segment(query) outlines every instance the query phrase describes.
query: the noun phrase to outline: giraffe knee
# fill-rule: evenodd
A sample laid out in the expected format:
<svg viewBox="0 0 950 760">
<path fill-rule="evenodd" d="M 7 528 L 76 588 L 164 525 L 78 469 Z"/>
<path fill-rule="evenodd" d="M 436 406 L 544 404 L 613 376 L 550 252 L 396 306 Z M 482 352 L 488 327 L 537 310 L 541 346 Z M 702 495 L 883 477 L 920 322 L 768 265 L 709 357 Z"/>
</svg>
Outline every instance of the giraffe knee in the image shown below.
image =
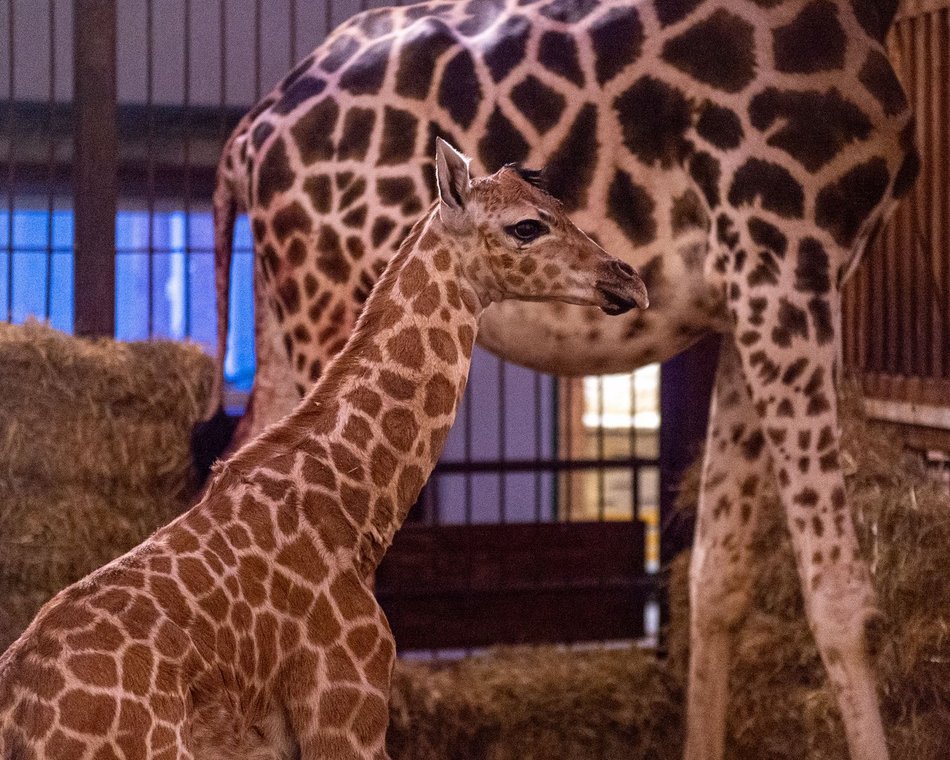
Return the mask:
<svg viewBox="0 0 950 760">
<path fill-rule="evenodd" d="M 710 574 L 708 562 L 701 566 L 691 568 L 691 588 L 692 624 L 696 632 L 701 635 L 711 635 L 735 629 L 746 613 L 749 604 L 751 587 L 751 576 L 739 567 L 726 567 L 726 572 L 722 572 L 722 566 Z"/>
<path fill-rule="evenodd" d="M 868 580 L 859 580 L 852 577 L 841 583 L 834 583 L 835 578 L 825 578 L 823 583 L 813 593 L 809 607 L 811 627 L 818 645 L 826 658 L 834 659 L 851 655 L 872 658 L 876 657 L 886 639 L 887 624 L 885 618 L 875 604 L 873 591 Z"/>
</svg>

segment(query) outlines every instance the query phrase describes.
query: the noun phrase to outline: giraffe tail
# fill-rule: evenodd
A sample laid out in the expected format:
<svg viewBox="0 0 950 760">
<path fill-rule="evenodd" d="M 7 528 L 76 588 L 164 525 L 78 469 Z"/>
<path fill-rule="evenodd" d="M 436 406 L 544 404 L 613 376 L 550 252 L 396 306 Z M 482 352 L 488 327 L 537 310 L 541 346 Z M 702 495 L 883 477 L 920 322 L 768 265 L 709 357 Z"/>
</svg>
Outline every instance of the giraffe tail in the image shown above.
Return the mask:
<svg viewBox="0 0 950 760">
<path fill-rule="evenodd" d="M 233 434 L 235 424 L 226 414 L 224 408 L 224 380 L 225 360 L 228 342 L 230 281 L 234 229 L 238 208 L 238 199 L 234 193 L 233 158 L 229 161 L 238 131 L 237 129 L 226 145 L 217 168 L 215 184 L 212 196 L 217 337 L 215 368 L 207 404 L 201 419 L 192 430 L 191 445 L 194 472 L 197 484 L 205 481 L 213 463 L 225 452 Z"/>
<path fill-rule="evenodd" d="M 207 409 L 202 419 L 208 421 L 223 409 L 223 400 L 225 360 L 228 342 L 230 283 L 234 229 L 238 203 L 233 190 L 233 179 L 226 163 L 233 139 L 228 141 L 218 166 L 212 200 L 214 235 L 214 257 L 217 339 L 215 372 Z"/>
</svg>

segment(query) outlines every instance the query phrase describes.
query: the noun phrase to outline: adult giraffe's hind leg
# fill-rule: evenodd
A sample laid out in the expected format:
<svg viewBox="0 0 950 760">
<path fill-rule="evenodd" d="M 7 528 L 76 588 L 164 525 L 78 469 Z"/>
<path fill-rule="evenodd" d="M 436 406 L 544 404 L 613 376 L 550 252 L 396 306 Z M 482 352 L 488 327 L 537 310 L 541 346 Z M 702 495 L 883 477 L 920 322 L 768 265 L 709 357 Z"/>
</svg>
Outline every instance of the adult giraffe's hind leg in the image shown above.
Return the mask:
<svg viewBox="0 0 950 760">
<path fill-rule="evenodd" d="M 758 418 L 746 387 L 739 356 L 732 336 L 723 336 L 713 396 L 690 572 L 690 653 L 687 736 L 685 757 L 689 760 L 723 757 L 728 689 L 728 670 L 736 626 L 747 608 L 752 579 L 749 566 L 750 544 L 758 515 L 759 495 L 769 473 L 769 460 Z"/>
<path fill-rule="evenodd" d="M 850 258 L 850 251 L 834 247 L 832 240 L 806 236 L 779 251 L 767 251 L 765 242 L 779 236 L 755 234 L 738 249 L 750 251 L 749 257 L 734 257 L 726 275 L 737 345 L 749 391 L 777 477 L 779 493 L 791 535 L 808 618 L 842 715 L 852 760 L 884 760 L 888 757 L 880 716 L 875 677 L 870 663 L 868 626 L 878 619 L 868 565 L 862 558 L 847 503 L 839 455 L 837 403 L 835 384 L 836 338 L 840 323 L 840 297 L 834 275 Z"/>
</svg>

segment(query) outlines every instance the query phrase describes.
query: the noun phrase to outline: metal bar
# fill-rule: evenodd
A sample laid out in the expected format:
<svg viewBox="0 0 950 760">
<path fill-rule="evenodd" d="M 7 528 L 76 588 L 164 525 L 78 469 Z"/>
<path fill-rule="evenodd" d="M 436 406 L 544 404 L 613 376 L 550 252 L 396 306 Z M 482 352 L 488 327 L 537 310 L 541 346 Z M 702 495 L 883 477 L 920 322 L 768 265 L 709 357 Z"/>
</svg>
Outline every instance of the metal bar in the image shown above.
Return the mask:
<svg viewBox="0 0 950 760">
<path fill-rule="evenodd" d="M 290 0 L 289 5 L 288 30 L 289 28 L 288 51 L 288 59 L 289 57 L 288 69 L 292 69 L 298 59 L 297 31 L 298 21 L 298 15 L 297 0 Z"/>
<path fill-rule="evenodd" d="M 565 423 L 565 433 L 568 461 L 572 460 L 574 455 L 573 444 L 573 393 L 575 384 L 574 380 L 567 380 L 565 397 L 567 413 Z M 573 469 L 566 468 L 565 480 L 566 486 L 566 499 L 564 519 L 569 522 L 572 520 L 574 487 Z"/>
<path fill-rule="evenodd" d="M 14 117 L 15 79 L 15 45 L 14 22 L 14 0 L 8 0 L 8 22 L 7 35 L 9 80 L 8 84 L 7 131 L 8 139 L 6 163 L 7 183 L 7 286 L 6 290 L 7 306 L 6 321 L 13 322 L 13 286 L 14 268 L 13 264 L 14 238 L 14 194 L 15 162 L 13 133 L 15 121 Z"/>
<path fill-rule="evenodd" d="M 471 385 L 466 390 L 463 409 L 464 430 L 463 445 L 463 457 L 465 465 L 471 465 L 472 461 L 473 437 L 472 429 L 473 421 L 473 408 Z M 470 470 L 466 468 L 464 482 L 464 524 L 471 524 L 473 516 L 473 482 Z M 439 462 L 436 467 L 448 466 L 448 463 Z"/>
<path fill-rule="evenodd" d="M 147 335 L 150 339 L 154 333 L 154 282 L 155 276 L 154 267 L 155 245 L 154 241 L 155 187 L 154 136 L 155 129 L 154 102 L 154 10 L 153 0 L 146 0 L 146 106 L 147 118 L 146 141 L 146 198 L 147 232 Z"/>
<path fill-rule="evenodd" d="M 191 60 L 190 46 L 191 0 L 184 0 L 184 8 L 183 93 L 183 167 L 182 171 L 184 216 L 183 220 L 184 254 L 183 284 L 184 302 L 184 336 L 191 337 L 191 267 L 192 261 L 191 238 L 191 211 L 192 203 L 191 168 L 190 90 L 191 80 L 190 76 Z"/>
<path fill-rule="evenodd" d="M 632 372 L 630 376 L 630 396 L 629 400 L 630 424 L 628 431 L 628 440 L 630 458 L 638 456 L 636 420 L 637 410 L 636 385 L 636 373 Z M 639 513 L 640 502 L 639 495 L 639 468 L 634 465 L 631 469 L 631 483 L 632 487 L 631 504 L 631 520 L 636 519 Z"/>
<path fill-rule="evenodd" d="M 218 9 L 220 38 L 219 57 L 219 138 L 223 141 L 228 132 L 226 91 L 227 85 L 227 20 L 225 0 L 220 0 Z"/>
<path fill-rule="evenodd" d="M 113 335 L 115 330 L 115 222 L 117 199 L 116 51 L 116 0 L 73 0 L 75 101 L 74 156 L 75 332 L 80 335 Z"/>
<path fill-rule="evenodd" d="M 634 457 L 629 459 L 605 460 L 584 458 L 576 459 L 543 460 L 523 459 L 490 460 L 467 462 L 461 461 L 439 462 L 434 471 L 440 474 L 483 473 L 512 473 L 542 471 L 571 473 L 586 470 L 597 470 L 601 468 L 620 469 L 633 467 L 660 466 L 661 461 L 657 459 Z"/>
<path fill-rule="evenodd" d="M 506 410 L 506 382 L 505 361 L 498 358 L 498 378 L 497 387 L 498 409 L 498 419 L 497 436 L 500 466 L 499 471 L 499 522 L 504 524 L 507 518 L 506 489 L 506 480 L 504 476 L 504 464 L 506 457 L 506 432 L 505 425 L 507 417 Z"/>
<path fill-rule="evenodd" d="M 542 378 L 540 372 L 534 372 L 534 408 L 535 430 L 534 447 L 535 459 L 539 461 L 542 459 L 543 451 L 542 422 L 542 397 L 543 393 Z M 535 494 L 535 502 L 534 509 L 536 522 L 542 522 L 542 491 L 543 485 L 542 470 L 538 469 L 535 472 L 534 486 Z"/>
<path fill-rule="evenodd" d="M 262 43 L 262 23 L 261 0 L 255 0 L 253 21 L 254 37 L 253 47 L 254 55 L 254 86 L 255 100 L 259 100 L 262 94 L 262 77 L 261 73 Z"/>
<path fill-rule="evenodd" d="M 602 375 L 598 380 L 598 393 L 597 402 L 598 406 L 597 449 L 597 459 L 602 462 L 605 458 L 605 433 L 603 424 L 605 409 L 604 387 L 605 383 Z M 599 468 L 596 472 L 598 499 L 597 511 L 598 515 L 598 520 L 603 521 L 606 515 L 605 472 L 603 468 Z"/>
<path fill-rule="evenodd" d="M 48 141 L 47 170 L 48 183 L 47 192 L 47 213 L 46 248 L 45 252 L 46 270 L 44 301 L 44 315 L 47 320 L 51 317 L 52 303 L 53 261 L 53 228 L 55 185 L 55 140 L 54 136 L 55 100 L 56 49 L 55 0 L 48 0 L 49 47 L 49 73 L 47 137 Z"/>
</svg>

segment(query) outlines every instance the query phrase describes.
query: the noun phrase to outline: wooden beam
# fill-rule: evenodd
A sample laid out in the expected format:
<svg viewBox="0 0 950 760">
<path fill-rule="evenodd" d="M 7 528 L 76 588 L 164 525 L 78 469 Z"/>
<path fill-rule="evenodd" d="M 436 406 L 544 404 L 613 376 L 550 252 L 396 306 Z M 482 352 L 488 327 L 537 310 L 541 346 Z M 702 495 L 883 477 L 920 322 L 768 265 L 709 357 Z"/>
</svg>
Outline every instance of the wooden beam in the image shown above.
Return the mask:
<svg viewBox="0 0 950 760">
<path fill-rule="evenodd" d="M 117 186 L 118 146 L 116 116 L 116 0 L 73 0 L 74 33 L 74 97 L 75 101 L 73 194 L 75 219 L 74 243 L 75 331 L 78 335 L 115 335 L 115 222 L 117 203 Z"/>
</svg>

